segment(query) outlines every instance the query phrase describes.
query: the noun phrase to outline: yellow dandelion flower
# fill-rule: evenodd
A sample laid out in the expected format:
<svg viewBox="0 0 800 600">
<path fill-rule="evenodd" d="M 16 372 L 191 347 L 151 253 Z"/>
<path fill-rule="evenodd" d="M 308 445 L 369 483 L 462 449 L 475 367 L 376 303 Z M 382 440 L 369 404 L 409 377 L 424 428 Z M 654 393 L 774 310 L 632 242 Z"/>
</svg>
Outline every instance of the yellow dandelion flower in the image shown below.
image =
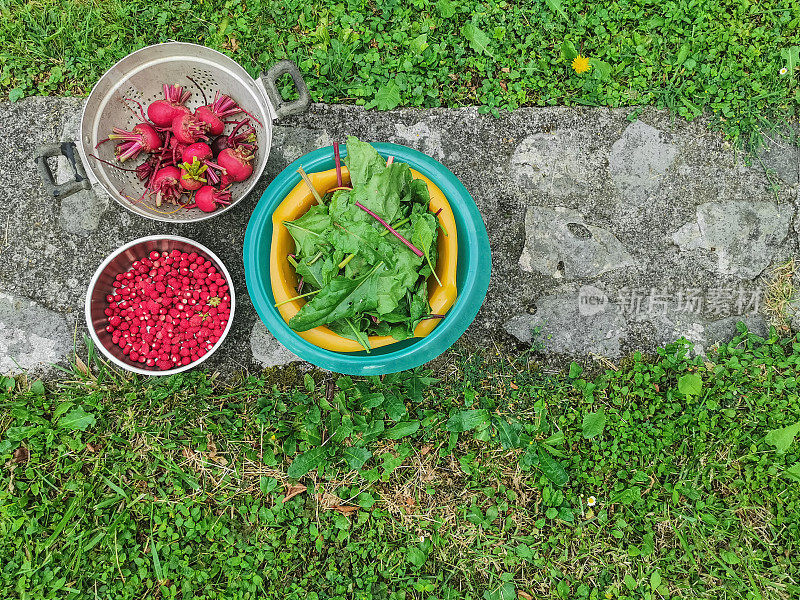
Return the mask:
<svg viewBox="0 0 800 600">
<path fill-rule="evenodd" d="M 577 74 L 581 74 L 590 70 L 590 66 L 588 58 L 584 57 L 580 54 L 572 61 L 571 65 L 573 69 Z"/>
</svg>

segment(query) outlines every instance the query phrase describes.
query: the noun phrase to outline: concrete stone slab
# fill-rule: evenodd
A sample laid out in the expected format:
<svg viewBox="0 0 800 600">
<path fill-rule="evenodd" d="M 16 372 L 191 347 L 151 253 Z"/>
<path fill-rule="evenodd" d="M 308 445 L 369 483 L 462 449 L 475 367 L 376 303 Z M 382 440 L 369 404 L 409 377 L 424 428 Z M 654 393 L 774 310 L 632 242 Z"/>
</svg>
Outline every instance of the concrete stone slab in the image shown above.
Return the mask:
<svg viewBox="0 0 800 600">
<path fill-rule="evenodd" d="M 72 345 L 70 331 L 73 327 L 65 316 L 24 298 L 0 292 L 0 373 L 16 372 L 24 370 L 33 371 L 45 370 L 63 360 Z"/>
<path fill-rule="evenodd" d="M 708 202 L 697 207 L 697 219 L 683 226 L 673 234 L 672 240 L 683 251 L 691 252 L 700 249 L 708 251 L 702 255 L 709 259 L 709 268 L 723 274 L 735 275 L 743 279 L 754 279 L 776 258 L 775 254 L 787 236 L 794 209 L 791 205 L 777 205 L 771 202 L 758 202 L 735 200 L 722 202 Z"/>
<path fill-rule="evenodd" d="M 38 144 L 76 138 L 82 99 L 32 98 L 16 103 L 0 103 L 0 114 L 9 125 L 0 136 L 0 189 L 6 190 L 0 208 L 0 291 L 7 299 L 0 310 L 0 370 L 35 369 L 70 352 L 76 323 L 78 340 L 82 339 L 84 288 L 97 265 L 116 247 L 136 237 L 158 233 L 182 234 L 209 246 L 228 266 L 238 292 L 236 318 L 224 347 L 205 364 L 226 373 L 280 364 L 295 358 L 277 343 L 261 324 L 245 292 L 241 249 L 249 216 L 269 182 L 292 161 L 306 153 L 352 134 L 370 142 L 387 141 L 405 144 L 434 156 L 458 176 L 473 196 L 485 220 L 493 254 L 493 271 L 487 300 L 463 341 L 476 346 L 493 341 L 543 345 L 543 357 L 578 357 L 593 353 L 615 358 L 636 350 L 647 351 L 684 334 L 704 350 L 730 332 L 740 318 L 762 327 L 763 292 L 770 265 L 798 252 L 798 183 L 791 176 L 790 156 L 779 179 L 755 160 L 747 161 L 717 133 L 710 132 L 701 121 L 686 123 L 662 111 L 645 109 L 631 122 L 628 109 L 576 108 L 523 109 L 494 118 L 472 108 L 367 112 L 358 107 L 321 105 L 277 125 L 267 167 L 253 193 L 222 217 L 197 225 L 163 225 L 132 215 L 93 191 L 58 202 L 47 196 L 33 173 L 33 151 Z"/>
<path fill-rule="evenodd" d="M 520 267 L 523 271 L 536 272 L 559 279 L 595 278 L 609 271 L 635 265 L 633 259 L 617 238 L 605 229 L 587 224 L 582 214 L 577 211 L 561 207 L 552 208 L 532 206 L 527 209 L 525 221 L 525 238 L 526 242 L 519 260 Z"/>
</svg>

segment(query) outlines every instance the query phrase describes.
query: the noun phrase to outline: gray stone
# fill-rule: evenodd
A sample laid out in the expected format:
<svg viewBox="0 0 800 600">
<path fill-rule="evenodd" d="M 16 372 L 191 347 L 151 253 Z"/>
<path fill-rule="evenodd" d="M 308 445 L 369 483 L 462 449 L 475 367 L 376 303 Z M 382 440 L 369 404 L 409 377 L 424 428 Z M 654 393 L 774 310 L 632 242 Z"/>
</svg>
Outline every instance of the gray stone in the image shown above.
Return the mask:
<svg viewBox="0 0 800 600">
<path fill-rule="evenodd" d="M 160 233 L 184 235 L 209 247 L 227 264 L 237 293 L 236 319 L 223 347 L 204 364 L 227 375 L 295 359 L 269 337 L 246 292 L 242 248 L 247 221 L 267 186 L 292 160 L 350 134 L 371 142 L 396 141 L 435 156 L 465 184 L 484 218 L 492 252 L 492 276 L 486 300 L 462 343 L 477 346 L 492 342 L 531 343 L 530 327 L 543 326 L 541 361 L 558 361 L 592 352 L 613 358 L 637 350 L 648 351 L 683 334 L 707 350 L 716 338 L 731 333 L 736 320 L 743 317 L 755 324 L 770 263 L 798 253 L 795 211 L 797 190 L 784 185 L 776 189 L 758 161 L 745 161 L 720 134 L 708 131 L 702 119 L 689 123 L 646 107 L 632 125 L 628 109 L 584 108 L 527 108 L 495 117 L 479 114 L 476 108 L 372 111 L 352 106 L 313 105 L 307 113 L 276 125 L 267 165 L 252 194 L 223 216 L 199 224 L 175 225 L 146 220 L 93 196 L 68 198 L 60 204 L 45 194 L 34 174 L 33 151 L 39 144 L 76 138 L 83 100 L 75 98 L 31 98 L 15 103 L 0 103 L 0 115 L 9 125 L 0 136 L 0 189 L 6 190 L 0 210 L 0 292 L 21 302 L 25 312 L 6 310 L 0 320 L 8 356 L 38 353 L 66 360 L 75 336 L 81 349 L 85 287 L 98 264 L 115 248 L 137 237 Z M 732 207 L 750 206 L 737 212 L 737 226 L 705 225 Z M 725 248 L 721 264 L 716 248 Z"/>
<path fill-rule="evenodd" d="M 585 193 L 589 188 L 592 179 L 602 161 L 603 157 L 592 151 L 592 135 L 589 130 L 565 128 L 543 133 L 537 133 L 526 137 L 515 149 L 510 162 L 510 171 L 521 192 L 532 187 L 542 193 L 557 197 L 563 197 L 573 194 Z"/>
<path fill-rule="evenodd" d="M 48 371 L 52 365 L 63 361 L 72 344 L 69 334 L 71 328 L 64 316 L 43 307 L 27 299 L 0 292 L 0 375 L 22 371 Z"/>
<path fill-rule="evenodd" d="M 677 150 L 675 145 L 663 141 L 665 136 L 657 129 L 640 121 L 635 121 L 626 128 L 621 138 L 613 143 L 609 157 L 609 169 L 614 185 L 623 195 L 642 200 L 651 192 L 658 187 L 665 174 L 676 158 Z"/>
<path fill-rule="evenodd" d="M 783 183 L 793 185 L 800 183 L 800 148 L 790 139 L 781 136 L 777 133 L 764 136 L 764 146 L 759 151 L 759 157 L 767 169 L 774 172 Z"/>
<path fill-rule="evenodd" d="M 302 360 L 295 355 L 278 342 L 278 341 L 269 331 L 263 323 L 259 320 L 255 324 L 252 329 L 250 337 L 250 347 L 253 357 L 261 366 L 266 368 L 285 365 L 297 361 Z"/>
<path fill-rule="evenodd" d="M 533 314 L 523 313 L 515 315 L 505 323 L 505 330 L 522 342 L 540 344 L 544 351 L 550 353 L 572 355 L 583 355 L 592 354 L 609 357 L 617 357 L 620 353 L 622 339 L 626 332 L 626 319 L 615 310 L 606 310 L 610 305 L 606 304 L 602 310 L 587 310 L 582 302 L 590 291 L 573 284 L 567 284 L 536 300 L 536 308 Z"/>
<path fill-rule="evenodd" d="M 794 296 L 787 305 L 786 310 L 786 316 L 788 319 L 790 328 L 795 332 L 800 332 L 800 294 L 795 287 Z"/>
<path fill-rule="evenodd" d="M 622 244 L 613 234 L 602 228 L 587 224 L 579 212 L 562 207 L 550 208 L 538 206 L 528 207 L 525 220 L 525 244 L 519 262 L 521 269 L 528 272 L 537 272 L 551 277 L 571 279 L 582 278 L 593 278 L 613 270 L 633 265 L 634 261 Z"/>
<path fill-rule="evenodd" d="M 693 344 L 693 353 L 697 355 L 705 355 L 714 345 L 728 341 L 737 334 L 737 324 L 742 321 L 749 330 L 758 335 L 764 335 L 768 328 L 764 316 L 757 313 L 732 315 L 721 318 L 716 318 L 701 314 L 693 313 L 682 313 L 675 311 L 673 304 L 672 310 L 663 314 L 649 316 L 648 321 L 656 325 L 655 332 L 656 341 L 660 345 L 668 344 L 683 337 Z"/>
<path fill-rule="evenodd" d="M 109 197 L 92 190 L 82 190 L 62 200 L 60 208 L 60 224 L 65 232 L 78 235 L 85 236 L 96 230 L 99 225 L 102 216 L 109 206 Z"/>
<path fill-rule="evenodd" d="M 438 130 L 431 130 L 430 126 L 423 120 L 410 126 L 406 126 L 400 123 L 395 123 L 395 135 L 389 138 L 392 142 L 412 147 L 422 152 L 439 160 L 445 157 L 445 153 L 442 144 L 442 133 Z"/>
<path fill-rule="evenodd" d="M 700 249 L 708 251 L 709 267 L 722 274 L 734 275 L 742 279 L 754 279 L 774 260 L 776 250 L 787 236 L 794 209 L 788 205 L 776 205 L 770 202 L 751 202 L 742 201 L 711 202 L 700 205 L 696 208 L 697 220 L 683 226 L 672 235 L 672 240 L 683 251 L 690 252 Z"/>
</svg>

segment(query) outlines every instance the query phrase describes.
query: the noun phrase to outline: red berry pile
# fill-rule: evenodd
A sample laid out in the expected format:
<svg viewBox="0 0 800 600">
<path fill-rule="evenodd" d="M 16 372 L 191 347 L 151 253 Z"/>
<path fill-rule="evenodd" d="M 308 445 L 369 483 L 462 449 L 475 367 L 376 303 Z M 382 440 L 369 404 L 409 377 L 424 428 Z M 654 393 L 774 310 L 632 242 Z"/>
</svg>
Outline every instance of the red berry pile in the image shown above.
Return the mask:
<svg viewBox="0 0 800 600">
<path fill-rule="evenodd" d="M 222 336 L 230 316 L 230 299 L 227 282 L 210 261 L 194 252 L 160 252 L 153 250 L 147 257 L 133 262 L 130 269 L 115 276 L 113 293 L 105 297 L 109 306 L 105 310 L 108 320 L 106 331 L 111 334 L 112 340 L 130 360 L 158 369 L 165 370 L 192 363 L 206 354 Z"/>
</svg>

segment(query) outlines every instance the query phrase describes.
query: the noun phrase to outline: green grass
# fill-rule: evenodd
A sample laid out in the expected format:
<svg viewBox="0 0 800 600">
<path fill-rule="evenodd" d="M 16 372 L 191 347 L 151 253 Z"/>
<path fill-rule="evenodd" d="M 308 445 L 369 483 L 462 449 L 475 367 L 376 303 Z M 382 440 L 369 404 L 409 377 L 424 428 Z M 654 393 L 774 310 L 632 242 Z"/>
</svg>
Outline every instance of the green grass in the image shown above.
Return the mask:
<svg viewBox="0 0 800 600">
<path fill-rule="evenodd" d="M 47 385 L 3 378 L 0 386 L 0 588 L 8 598 L 321 598 L 468 599 L 678 598 L 790 600 L 800 595 L 800 435 L 797 377 L 800 349 L 798 339 L 762 339 L 745 332 L 707 359 L 690 359 L 682 343 L 666 347 L 648 360 L 634 355 L 624 365 L 587 375 L 574 363 L 568 375 L 550 376 L 528 366 L 528 357 L 447 355 L 437 368 L 438 381 L 422 370 L 366 380 L 286 369 L 224 385 L 208 372 L 147 379 L 112 373 L 92 356 L 61 381 Z M 298 482 L 308 487 L 285 502 L 286 495 Z"/>
<path fill-rule="evenodd" d="M 374 3 L 362 0 L 332 3 L 291 0 L 176 1 L 168 4 L 142 1 L 1 0 L 3 27 L 0 36 L 0 89 L 14 100 L 30 94 L 84 95 L 105 70 L 128 53 L 143 46 L 172 39 L 204 44 L 229 54 L 254 75 L 285 56 L 298 62 L 316 101 L 363 104 L 380 108 L 478 105 L 491 112 L 523 106 L 583 105 L 612 107 L 654 105 L 691 119 L 705 112 L 734 139 L 750 143 L 765 125 L 795 114 L 800 96 L 800 5 L 792 0 L 757 2 L 749 0 L 616 0 L 606 3 L 572 0 L 478 2 L 451 0 Z M 592 71 L 579 77 L 563 57 L 573 49 L 592 59 Z"/>
</svg>

